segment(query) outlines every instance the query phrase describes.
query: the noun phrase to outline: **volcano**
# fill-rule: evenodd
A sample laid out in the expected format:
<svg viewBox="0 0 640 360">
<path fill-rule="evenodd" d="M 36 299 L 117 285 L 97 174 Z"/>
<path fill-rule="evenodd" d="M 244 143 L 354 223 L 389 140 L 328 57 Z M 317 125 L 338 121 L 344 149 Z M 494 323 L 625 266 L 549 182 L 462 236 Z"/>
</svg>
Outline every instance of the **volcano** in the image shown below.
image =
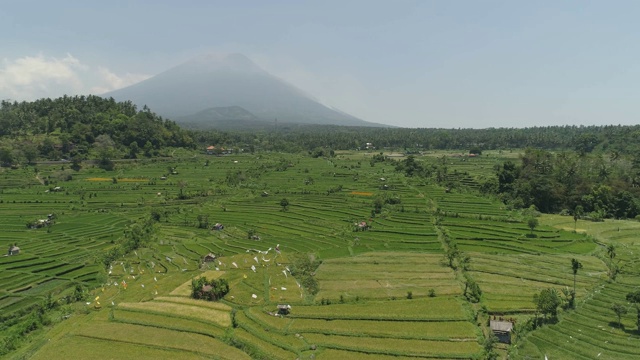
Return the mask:
<svg viewBox="0 0 640 360">
<path fill-rule="evenodd" d="M 205 114 L 212 114 L 208 109 L 217 108 L 240 108 L 255 116 L 255 120 L 271 123 L 275 121 L 282 123 L 358 126 L 386 126 L 365 121 L 338 110 L 323 105 L 298 88 L 268 73 L 242 54 L 215 55 L 210 54 L 200 56 L 136 84 L 104 94 L 105 97 L 112 97 L 118 101 L 131 101 L 139 107 L 146 105 L 153 111 L 178 123 L 184 118 L 192 122 L 207 123 L 208 119 Z M 225 121 L 218 116 L 215 121 Z M 235 121 L 229 117 L 228 121 Z"/>
</svg>

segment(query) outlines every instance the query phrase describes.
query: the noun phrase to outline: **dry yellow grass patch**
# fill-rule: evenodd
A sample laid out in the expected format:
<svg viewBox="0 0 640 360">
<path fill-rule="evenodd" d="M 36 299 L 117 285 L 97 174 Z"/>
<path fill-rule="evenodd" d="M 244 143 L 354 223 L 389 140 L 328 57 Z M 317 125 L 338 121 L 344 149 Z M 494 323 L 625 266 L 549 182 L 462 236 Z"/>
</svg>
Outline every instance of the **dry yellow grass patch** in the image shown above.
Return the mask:
<svg viewBox="0 0 640 360">
<path fill-rule="evenodd" d="M 152 302 L 136 303 L 122 303 L 117 306 L 120 308 L 171 314 L 180 316 L 209 321 L 224 327 L 231 326 L 230 312 L 201 306 L 197 306 L 175 303 L 150 301 Z"/>
<path fill-rule="evenodd" d="M 111 358 L 108 353 L 112 347 L 117 347 L 120 343 L 139 344 L 154 348 L 178 350 L 198 353 L 203 357 L 227 359 L 248 359 L 247 354 L 216 339 L 203 335 L 137 325 L 113 323 L 97 323 L 83 327 L 73 335 L 77 337 L 85 337 L 106 340 L 103 354 L 91 354 L 95 357 Z M 138 353 L 132 353 L 129 358 L 137 358 Z M 174 358 L 180 358 L 180 353 L 176 353 Z"/>
<path fill-rule="evenodd" d="M 154 300 L 156 301 L 182 304 L 196 306 L 208 308 L 223 311 L 231 311 L 232 308 L 224 303 L 193 299 L 189 298 L 179 297 L 156 297 Z"/>
<path fill-rule="evenodd" d="M 153 360 L 178 358 L 181 360 L 201 360 L 206 355 L 185 350 L 170 348 L 161 348 L 157 345 L 151 346 L 144 344 L 138 344 L 114 340 L 110 340 L 91 338 L 79 336 L 69 336 L 54 342 L 49 342 L 30 359 L 37 360 L 57 360 L 80 359 L 96 359 L 100 358 L 119 359 L 125 359 L 132 358 L 135 353 L 135 360 Z M 228 359 L 251 359 L 248 355 L 244 357 L 240 354 L 236 353 L 234 354 L 229 354 Z"/>
<path fill-rule="evenodd" d="M 375 195 L 371 192 L 364 192 L 356 191 L 352 191 L 351 193 L 352 195 L 367 196 L 372 196 Z"/>
<path fill-rule="evenodd" d="M 149 180 L 150 179 L 144 178 L 117 178 L 118 183 L 119 182 L 148 182 Z M 87 178 L 87 181 L 96 181 L 94 182 L 101 181 L 111 181 L 114 179 L 110 178 L 92 177 L 94 178 Z"/>
</svg>

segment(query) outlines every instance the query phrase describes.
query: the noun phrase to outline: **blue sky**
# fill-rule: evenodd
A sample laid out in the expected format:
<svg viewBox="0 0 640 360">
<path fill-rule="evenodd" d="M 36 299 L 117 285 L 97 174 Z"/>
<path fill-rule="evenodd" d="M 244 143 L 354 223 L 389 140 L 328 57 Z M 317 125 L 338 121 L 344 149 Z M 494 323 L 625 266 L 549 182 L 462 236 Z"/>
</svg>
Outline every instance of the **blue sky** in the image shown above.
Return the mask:
<svg viewBox="0 0 640 360">
<path fill-rule="evenodd" d="M 325 104 L 370 121 L 406 127 L 522 127 L 556 125 L 640 124 L 640 21 L 640 1 L 459 1 L 455 0 L 423 1 L 179 1 L 5 0 L 0 11 L 0 98 L 22 101 L 65 94 L 96 94 L 134 83 L 207 52 L 241 52 L 270 72 L 307 92 Z"/>
</svg>

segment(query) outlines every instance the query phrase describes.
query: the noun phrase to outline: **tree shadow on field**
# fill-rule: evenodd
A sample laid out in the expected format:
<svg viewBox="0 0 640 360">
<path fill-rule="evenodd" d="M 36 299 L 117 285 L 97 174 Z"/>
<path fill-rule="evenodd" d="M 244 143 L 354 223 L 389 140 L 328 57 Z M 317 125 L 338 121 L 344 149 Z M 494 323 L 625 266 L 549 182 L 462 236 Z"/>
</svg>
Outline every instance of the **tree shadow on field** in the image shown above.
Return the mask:
<svg viewBox="0 0 640 360">
<path fill-rule="evenodd" d="M 607 325 L 613 328 L 621 329 L 626 332 L 624 324 L 620 324 L 616 321 L 610 321 Z"/>
<path fill-rule="evenodd" d="M 620 324 L 619 325 L 617 321 L 610 321 L 608 324 L 610 327 L 622 330 L 625 334 L 632 335 L 640 336 L 640 330 L 634 327 L 632 328 L 627 329 L 624 324 Z"/>
</svg>

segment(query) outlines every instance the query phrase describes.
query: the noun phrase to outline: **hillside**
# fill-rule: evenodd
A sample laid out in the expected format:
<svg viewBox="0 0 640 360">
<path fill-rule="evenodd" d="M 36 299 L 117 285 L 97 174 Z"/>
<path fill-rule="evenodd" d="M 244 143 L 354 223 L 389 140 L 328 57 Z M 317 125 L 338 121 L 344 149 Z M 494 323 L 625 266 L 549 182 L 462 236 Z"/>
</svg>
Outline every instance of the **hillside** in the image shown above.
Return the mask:
<svg viewBox="0 0 640 360">
<path fill-rule="evenodd" d="M 195 145 L 189 134 L 174 123 L 159 116 L 146 107 L 140 110 L 130 101 L 116 102 L 113 98 L 107 99 L 96 96 L 66 96 L 55 99 L 42 99 L 31 102 L 13 102 L 3 101 L 0 105 L 0 164 L 4 166 L 31 163 L 36 160 L 85 159 L 97 159 L 106 163 L 113 159 L 157 156 L 168 148 L 182 147 L 190 148 Z"/>
<path fill-rule="evenodd" d="M 451 164 L 448 176 L 469 185 L 448 190 L 422 177 L 406 175 L 406 168 L 397 168 L 398 162 L 364 151 L 344 151 L 328 158 L 270 152 L 218 156 L 192 153 L 182 158 L 117 163 L 115 172 L 87 166 L 67 177 L 68 170 L 56 165 L 1 170 L 0 201 L 12 207 L 0 207 L 0 246 L 18 245 L 21 253 L 0 258 L 1 354 L 52 360 L 75 356 L 94 357 L 109 348 L 113 358 L 123 358 L 134 352 L 138 358 L 176 357 L 193 359 L 217 356 L 227 359 L 270 358 L 411 360 L 415 358 L 484 359 L 489 351 L 516 359 L 539 358 L 576 358 L 635 359 L 638 337 L 632 304 L 619 322 L 609 305 L 624 302 L 626 294 L 640 286 L 637 257 L 637 221 L 592 222 L 567 216 L 541 220 L 532 230 L 525 212 L 509 210 L 504 204 L 471 191 L 480 176 L 511 156 L 494 152 Z M 220 303 L 189 299 L 191 279 L 196 276 L 227 279 L 231 290 Z M 516 322 L 511 345 L 488 343 L 488 321 L 495 316 Z M 562 297 L 557 317 L 537 316 L 534 295 L 551 288 Z M 280 317 L 272 316 L 279 304 L 291 304 L 290 314 Z M 425 167 L 440 161 L 436 154 L 416 158 Z M 25 227 L 25 223 L 33 224 L 53 213 L 54 221 L 42 227 Z M 575 310 L 562 292 L 575 288 Z M 582 234 L 602 225 L 596 239 Z M 615 246 L 617 255 L 612 258 L 602 244 Z M 209 252 L 217 255 L 216 262 L 202 262 Z M 573 275 L 571 265 L 574 259 L 583 266 Z M 558 335 L 570 331 L 572 338 Z M 616 265 L 621 272 L 612 277 Z"/>
<path fill-rule="evenodd" d="M 223 56 L 210 54 L 195 58 L 148 79 L 128 87 L 103 94 L 121 101 L 130 100 L 139 106 L 147 105 L 160 115 L 180 121 L 183 116 L 190 116 L 190 122 L 205 123 L 206 117 L 195 119 L 192 115 L 207 109 L 219 107 L 242 107 L 260 119 L 271 123 L 275 119 L 283 123 L 326 124 L 356 126 L 385 126 L 364 121 L 340 111 L 335 110 L 321 104 L 301 90 L 270 74 L 262 69 L 242 54 L 232 54 Z"/>
<path fill-rule="evenodd" d="M 180 123 L 184 128 L 199 129 L 209 129 L 214 128 L 218 130 L 233 130 L 256 129 L 273 127 L 274 123 L 269 121 L 261 120 L 255 115 L 239 106 L 230 106 L 226 107 L 217 107 L 206 109 L 194 114 L 174 118 L 176 122 Z"/>
</svg>

